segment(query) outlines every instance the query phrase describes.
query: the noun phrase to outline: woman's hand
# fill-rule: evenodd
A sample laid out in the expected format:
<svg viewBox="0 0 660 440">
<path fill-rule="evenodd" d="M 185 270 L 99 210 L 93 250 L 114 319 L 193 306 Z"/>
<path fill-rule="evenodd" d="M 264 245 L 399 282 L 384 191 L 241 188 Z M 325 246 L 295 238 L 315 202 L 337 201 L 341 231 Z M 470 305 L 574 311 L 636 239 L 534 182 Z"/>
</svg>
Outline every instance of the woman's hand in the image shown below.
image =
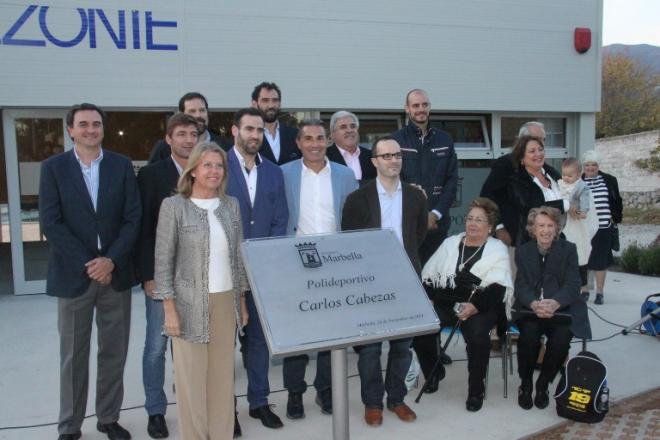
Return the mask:
<svg viewBox="0 0 660 440">
<path fill-rule="evenodd" d="M 167 335 L 176 337 L 181 335 L 181 323 L 180 318 L 175 306 L 173 299 L 163 299 L 164 313 L 164 330 Z"/>
<path fill-rule="evenodd" d="M 246 297 L 243 293 L 243 295 L 241 295 L 241 326 L 243 327 L 247 325 L 249 318 L 249 314 L 246 301 Z"/>
<path fill-rule="evenodd" d="M 570 207 L 568 213 L 570 217 L 574 220 L 579 220 L 580 218 L 580 213 L 576 205 L 572 203 L 571 202 Z"/>
<path fill-rule="evenodd" d="M 456 316 L 460 319 L 464 321 L 476 314 L 479 313 L 478 309 L 471 303 L 462 303 L 462 307 L 461 312 Z"/>
</svg>

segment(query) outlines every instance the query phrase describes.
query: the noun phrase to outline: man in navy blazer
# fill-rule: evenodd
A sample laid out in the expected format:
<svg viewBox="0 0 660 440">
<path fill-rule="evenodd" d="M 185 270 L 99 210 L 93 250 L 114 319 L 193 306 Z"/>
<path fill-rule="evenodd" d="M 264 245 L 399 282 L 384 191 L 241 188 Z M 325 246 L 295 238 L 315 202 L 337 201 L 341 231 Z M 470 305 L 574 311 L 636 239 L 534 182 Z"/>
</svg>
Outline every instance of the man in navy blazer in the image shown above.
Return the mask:
<svg viewBox="0 0 660 440">
<path fill-rule="evenodd" d="M 141 210 L 138 189 L 131 161 L 127 157 L 102 149 L 105 115 L 96 105 L 84 103 L 72 107 L 66 117 L 67 130 L 74 142 L 74 149 L 54 156 L 42 162 L 39 198 L 40 222 L 49 244 L 49 261 L 46 294 L 58 297 L 58 327 L 60 338 L 60 410 L 58 426 L 60 440 L 80 439 L 87 401 L 90 339 L 95 308 L 98 333 L 98 374 L 96 390 L 97 429 L 113 439 L 130 439 L 130 434 L 117 423 L 123 397 L 123 373 L 128 347 L 130 324 L 131 288 L 134 284 L 134 271 L 131 256 L 140 225 Z"/>
<path fill-rule="evenodd" d="M 282 166 L 287 202 L 289 210 L 288 234 L 299 236 L 340 231 L 343 207 L 347 196 L 359 187 L 352 170 L 347 167 L 328 160 L 326 156 L 327 137 L 321 120 L 307 120 L 300 123 L 296 142 L 302 154 L 302 158 Z M 284 359 L 283 369 L 284 385 L 288 390 L 287 415 L 290 419 L 299 419 L 304 417 L 302 394 L 306 391 L 307 385 L 304 379 L 308 355 L 300 355 Z M 316 374 L 314 385 L 317 391 L 316 401 L 324 414 L 332 414 L 332 404 L 330 362 L 330 353 L 327 351 L 318 353 Z"/>
<path fill-rule="evenodd" d="M 278 119 L 281 114 L 281 89 L 274 83 L 266 82 L 262 82 L 254 88 L 251 96 L 252 102 L 252 106 L 260 111 L 265 123 L 264 137 L 260 152 L 262 156 L 279 165 L 287 163 L 300 158 L 301 154 L 297 147 L 296 143 L 297 129 L 281 123 Z"/>
<path fill-rule="evenodd" d="M 235 115 L 232 130 L 235 145 L 228 151 L 228 164 L 229 174 L 227 194 L 238 198 L 241 213 L 244 239 L 285 236 L 288 219 L 288 212 L 282 172 L 278 166 L 260 155 L 259 150 L 262 144 L 264 129 L 264 121 L 260 112 L 254 108 L 240 109 Z M 270 428 L 278 428 L 283 426 L 280 418 L 272 412 L 268 403 L 269 387 L 268 375 L 269 365 L 269 353 L 252 294 L 248 293 L 246 298 L 250 317 L 247 327 L 247 340 L 246 363 L 248 378 L 248 389 L 247 396 L 250 416 L 261 420 L 263 425 Z"/>
</svg>

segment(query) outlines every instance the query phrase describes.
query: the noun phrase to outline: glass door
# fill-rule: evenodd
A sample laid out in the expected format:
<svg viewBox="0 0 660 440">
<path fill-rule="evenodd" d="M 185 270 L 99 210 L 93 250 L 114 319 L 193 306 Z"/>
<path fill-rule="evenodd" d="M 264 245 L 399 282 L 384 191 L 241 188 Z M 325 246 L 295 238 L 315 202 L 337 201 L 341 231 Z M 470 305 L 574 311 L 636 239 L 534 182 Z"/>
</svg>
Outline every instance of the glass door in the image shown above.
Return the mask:
<svg viewBox="0 0 660 440">
<path fill-rule="evenodd" d="M 40 167 L 42 161 L 55 154 L 71 149 L 73 145 L 67 134 L 65 124 L 66 110 L 3 110 L 3 126 L 7 175 L 9 231 L 9 239 L 11 243 L 12 267 L 14 294 L 27 294 L 44 293 L 48 261 L 48 251 L 46 239 L 40 227 L 38 206 Z"/>
</svg>

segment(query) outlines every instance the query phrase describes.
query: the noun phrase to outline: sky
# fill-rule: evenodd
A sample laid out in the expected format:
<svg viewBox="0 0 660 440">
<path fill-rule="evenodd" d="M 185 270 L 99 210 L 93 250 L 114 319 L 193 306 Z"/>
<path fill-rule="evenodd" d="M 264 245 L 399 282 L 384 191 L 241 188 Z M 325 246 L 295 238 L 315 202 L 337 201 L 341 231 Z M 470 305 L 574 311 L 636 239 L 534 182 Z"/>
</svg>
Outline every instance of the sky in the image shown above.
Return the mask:
<svg viewBox="0 0 660 440">
<path fill-rule="evenodd" d="M 660 46 L 660 0 L 604 0 L 603 29 L 603 46 L 617 43 L 626 44 L 648 44 Z"/>
</svg>

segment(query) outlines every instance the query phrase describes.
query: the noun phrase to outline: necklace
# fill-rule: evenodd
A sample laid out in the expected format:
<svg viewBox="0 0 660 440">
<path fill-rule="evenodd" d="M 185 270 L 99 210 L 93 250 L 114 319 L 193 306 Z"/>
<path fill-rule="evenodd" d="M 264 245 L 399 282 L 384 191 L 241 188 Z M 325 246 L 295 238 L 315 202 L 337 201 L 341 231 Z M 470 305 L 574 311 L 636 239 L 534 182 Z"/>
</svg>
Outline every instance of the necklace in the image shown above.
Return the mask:
<svg viewBox="0 0 660 440">
<path fill-rule="evenodd" d="M 465 265 L 466 264 L 476 255 L 478 254 L 481 249 L 485 244 L 485 242 L 481 244 L 477 250 L 466 260 L 464 260 L 464 254 L 466 238 L 463 239 L 460 259 L 460 263 L 458 267 L 459 272 L 463 270 Z"/>
</svg>

